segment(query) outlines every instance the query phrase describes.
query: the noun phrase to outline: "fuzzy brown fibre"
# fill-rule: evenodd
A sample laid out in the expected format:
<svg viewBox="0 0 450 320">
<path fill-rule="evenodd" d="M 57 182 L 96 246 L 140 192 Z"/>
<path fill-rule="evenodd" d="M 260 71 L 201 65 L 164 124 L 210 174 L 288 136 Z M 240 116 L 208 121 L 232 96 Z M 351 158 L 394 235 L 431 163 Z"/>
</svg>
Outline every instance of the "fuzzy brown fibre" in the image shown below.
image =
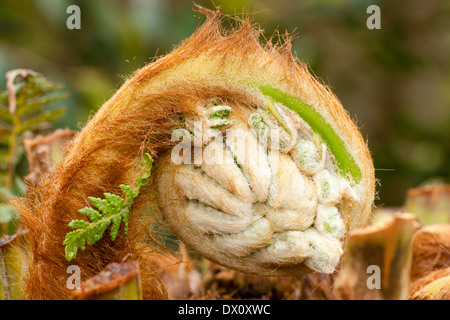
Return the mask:
<svg viewBox="0 0 450 320">
<path fill-rule="evenodd" d="M 169 54 L 137 71 L 128 79 L 111 99 L 105 103 L 70 144 L 61 163 L 52 174 L 44 179 L 38 187 L 29 189 L 26 197 L 15 202 L 20 213 L 22 225 L 28 230 L 27 239 L 32 249 L 28 258 L 29 277 L 26 281 L 26 290 L 28 299 L 68 299 L 71 293 L 66 287 L 68 265 L 75 264 L 80 267 L 83 280 L 93 276 L 111 263 L 127 260 L 139 261 L 145 299 L 161 299 L 168 296 L 149 266 L 148 259 L 155 254 L 151 246 L 143 242 L 148 239 L 148 226 L 151 221 L 148 208 L 155 203 L 152 183 L 144 187 L 133 206 L 130 216 L 129 233 L 125 238 L 122 231 L 113 243 L 106 234 L 101 241 L 79 253 L 71 263 L 65 260 L 63 242 L 66 235 L 71 230 L 67 225 L 72 219 L 81 219 L 78 210 L 88 205 L 87 196 L 101 197 L 106 192 L 121 194 L 120 184 L 134 185 L 137 164 L 143 153 L 149 151 L 155 160 L 155 174 L 159 169 L 158 158 L 166 154 L 172 144 L 170 140 L 171 131 L 179 115 L 189 116 L 193 112 L 190 106 L 219 97 L 231 103 L 249 105 L 254 104 L 254 95 L 245 90 L 245 80 L 257 78 L 301 99 L 315 108 L 331 123 L 344 139 L 345 144 L 352 147 L 350 152 L 362 169 L 363 175 L 361 184 L 366 190 L 362 203 L 345 214 L 347 225 L 351 228 L 366 224 L 370 216 L 374 194 L 374 178 L 372 162 L 367 148 L 356 127 L 333 94 L 310 75 L 305 67 L 292 57 L 289 36 L 281 46 L 273 46 L 270 41 L 263 47 L 258 40 L 259 32 L 253 27 L 249 18 L 235 20 L 239 27 L 231 31 L 224 30 L 221 26 L 222 16 L 219 12 L 198 8 L 207 18 L 201 27 L 191 36 Z M 234 79 L 233 71 L 242 73 Z"/>
<path fill-rule="evenodd" d="M 410 287 L 409 298 L 411 300 L 450 300 L 450 267 L 444 269 L 440 269 L 432 272 L 412 283 Z"/>
<path fill-rule="evenodd" d="M 437 270 L 450 267 L 450 224 L 437 224 L 435 225 L 429 225 L 422 228 L 415 233 L 413 240 L 413 260 L 410 274 L 411 282 L 414 282 Z"/>
</svg>

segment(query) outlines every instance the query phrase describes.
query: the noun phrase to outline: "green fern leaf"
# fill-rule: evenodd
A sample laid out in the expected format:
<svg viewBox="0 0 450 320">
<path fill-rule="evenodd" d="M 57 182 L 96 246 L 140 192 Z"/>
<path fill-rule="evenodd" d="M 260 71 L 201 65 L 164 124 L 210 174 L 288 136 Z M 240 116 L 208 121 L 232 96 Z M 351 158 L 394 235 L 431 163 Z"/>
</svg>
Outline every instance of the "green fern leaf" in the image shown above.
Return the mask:
<svg viewBox="0 0 450 320">
<path fill-rule="evenodd" d="M 111 241 L 115 241 L 119 233 L 120 228 L 123 221 L 124 229 L 124 235 L 128 234 L 128 227 L 129 215 L 133 201 L 139 194 L 140 188 L 147 183 L 150 176 L 153 160 L 147 152 L 144 156 L 143 164 L 145 167 L 140 177 L 137 178 L 135 191 L 128 185 L 119 185 L 126 199 L 114 194 L 108 193 L 104 193 L 104 199 L 93 197 L 88 197 L 89 201 L 99 210 L 89 207 L 82 208 L 78 212 L 88 217 L 90 222 L 83 220 L 73 220 L 67 225 L 73 229 L 78 229 L 68 233 L 63 243 L 65 246 L 66 259 L 70 261 L 75 258 L 79 247 L 84 251 L 86 243 L 92 246 L 102 238 L 108 227 L 112 224 L 110 231 Z"/>
<path fill-rule="evenodd" d="M 112 225 L 113 223 L 110 233 L 111 237 L 111 241 L 115 241 L 118 235 L 120 226 L 122 221 L 122 215 L 119 215 L 112 218 Z"/>
<path fill-rule="evenodd" d="M 131 187 L 127 185 L 121 184 L 120 187 L 125 196 L 126 196 L 127 200 L 135 197 L 135 193 Z"/>
<path fill-rule="evenodd" d="M 16 174 L 15 170 L 24 153 L 22 143 L 25 131 L 30 131 L 34 133 L 41 133 L 43 128 L 49 128 L 41 124 L 48 124 L 60 118 L 65 111 L 61 108 L 48 107 L 53 103 L 67 97 L 67 93 L 60 92 L 61 85 L 53 83 L 41 75 L 34 72 L 14 72 L 19 70 L 13 70 L 7 73 L 12 77 L 12 85 L 8 86 L 8 90 L 0 91 L 0 151 L 7 151 L 5 152 L 0 152 L 0 163 L 6 163 L 6 171 L 5 166 L 1 165 L 0 178 L 5 186 L 11 190 L 17 189 L 14 183 Z M 15 98 L 10 102 L 10 96 Z"/>
<path fill-rule="evenodd" d="M 69 227 L 76 229 L 80 228 L 83 229 L 89 226 L 89 223 L 87 221 L 81 220 L 74 220 L 69 223 Z"/>
<path fill-rule="evenodd" d="M 98 211 L 94 209 L 89 207 L 87 207 L 80 209 L 78 212 L 80 213 L 88 216 L 92 222 L 96 222 L 100 220 L 102 217 L 102 216 Z"/>
<path fill-rule="evenodd" d="M 129 213 L 129 208 L 125 209 L 122 213 L 122 217 L 124 224 L 124 235 L 127 235 L 128 231 L 128 227 Z"/>
<path fill-rule="evenodd" d="M 102 212 L 108 214 L 110 210 L 110 206 L 107 200 L 105 199 L 98 198 L 92 197 L 88 197 L 89 201 Z"/>
<path fill-rule="evenodd" d="M 81 232 L 81 228 L 80 230 L 76 230 L 68 233 L 65 240 L 63 244 L 66 245 L 65 251 L 66 255 L 66 259 L 69 261 L 73 259 L 76 256 L 78 248 L 82 248 L 80 249 L 84 251 L 85 249 L 85 242 L 86 242 L 85 238 L 79 236 Z"/>
<path fill-rule="evenodd" d="M 32 131 L 36 130 L 39 126 L 40 124 L 48 122 L 53 122 L 60 118 L 61 118 L 65 111 L 64 109 L 58 109 L 50 111 L 46 111 L 38 115 L 36 115 L 32 118 L 28 120 L 23 118 L 23 122 L 20 124 L 19 128 L 19 133 L 22 133 L 26 131 Z"/>
<path fill-rule="evenodd" d="M 33 98 L 29 99 L 23 106 L 20 110 L 17 110 L 21 116 L 28 116 L 37 114 L 46 108 L 46 107 L 54 102 L 64 99 L 68 97 L 68 93 L 62 92 L 64 93 L 58 93 L 48 94 L 45 96 L 40 96 Z"/>
<path fill-rule="evenodd" d="M 139 193 L 140 187 L 148 183 L 148 179 L 150 176 L 153 163 L 153 158 L 149 155 L 151 154 L 146 153 L 143 158 L 142 165 L 144 168 L 142 175 L 138 178 L 136 185 L 137 189 L 135 193 Z"/>
</svg>

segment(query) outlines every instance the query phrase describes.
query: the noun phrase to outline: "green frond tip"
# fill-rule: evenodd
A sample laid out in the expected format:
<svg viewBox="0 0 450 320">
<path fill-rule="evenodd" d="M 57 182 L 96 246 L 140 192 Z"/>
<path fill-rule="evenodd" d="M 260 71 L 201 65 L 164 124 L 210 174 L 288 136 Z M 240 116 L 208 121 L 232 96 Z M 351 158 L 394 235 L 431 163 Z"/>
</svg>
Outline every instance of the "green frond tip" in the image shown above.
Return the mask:
<svg viewBox="0 0 450 320">
<path fill-rule="evenodd" d="M 288 108 L 294 111 L 311 127 L 312 131 L 320 136 L 326 144 L 335 158 L 336 164 L 340 170 L 341 175 L 347 178 L 351 177 L 354 182 L 359 183 L 362 178 L 362 174 L 361 170 L 347 148 L 344 142 L 338 134 L 328 122 L 314 109 L 299 99 L 279 90 L 268 85 L 261 85 L 259 88 L 263 94 L 269 97 L 275 101 L 282 104 Z"/>
<path fill-rule="evenodd" d="M 141 169 L 141 175 L 137 178 L 135 189 L 127 185 L 122 184 L 120 187 L 124 195 L 124 197 L 109 193 L 104 193 L 104 199 L 92 197 L 88 197 L 89 201 L 97 210 L 91 207 L 86 207 L 79 210 L 79 213 L 88 217 L 90 221 L 82 220 L 73 220 L 67 225 L 71 228 L 75 230 L 68 233 L 63 243 L 65 246 L 65 254 L 66 260 L 71 261 L 76 255 L 79 248 L 84 251 L 86 247 L 86 243 L 92 246 L 101 239 L 108 228 L 112 224 L 110 231 L 111 241 L 115 241 L 119 233 L 120 228 L 123 221 L 124 229 L 124 235 L 127 235 L 128 227 L 129 215 L 133 201 L 138 197 L 141 187 L 148 183 L 148 178 L 150 177 L 153 159 L 147 152 L 143 158 Z"/>
<path fill-rule="evenodd" d="M 141 163 L 141 167 L 143 167 L 143 170 L 141 175 L 137 180 L 136 187 L 137 189 L 135 193 L 136 195 L 136 192 L 139 193 L 141 186 L 142 186 L 148 183 L 148 179 L 150 176 L 153 163 L 153 159 L 149 153 L 145 153 L 143 157 L 143 161 Z"/>
</svg>

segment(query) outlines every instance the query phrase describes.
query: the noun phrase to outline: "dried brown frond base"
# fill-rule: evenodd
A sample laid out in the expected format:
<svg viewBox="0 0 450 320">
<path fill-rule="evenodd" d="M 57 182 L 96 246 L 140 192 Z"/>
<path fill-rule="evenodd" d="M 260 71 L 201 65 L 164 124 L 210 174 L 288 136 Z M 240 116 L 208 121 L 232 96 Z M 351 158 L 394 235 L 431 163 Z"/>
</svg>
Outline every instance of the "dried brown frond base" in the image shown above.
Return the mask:
<svg viewBox="0 0 450 320">
<path fill-rule="evenodd" d="M 424 277 L 431 273 L 440 269 L 444 269 L 450 267 L 450 224 L 444 224 L 442 225 L 432 225 L 426 226 L 417 231 L 413 239 L 413 254 L 411 271 L 410 276 L 412 282 Z"/>
<path fill-rule="evenodd" d="M 409 189 L 407 193 L 405 204 L 405 210 L 414 214 L 418 217 L 423 224 L 441 224 L 450 223 L 450 185 L 437 182 L 436 184 L 424 186 L 425 187 Z"/>
<path fill-rule="evenodd" d="M 450 268 L 445 269 L 437 270 L 418 280 L 411 285 L 410 292 L 410 300 L 450 300 Z"/>
<path fill-rule="evenodd" d="M 80 289 L 73 292 L 72 297 L 75 300 L 138 300 L 142 299 L 142 295 L 139 268 L 138 262 L 130 262 L 128 263 L 113 263 L 109 265 L 97 275 L 82 283 Z"/>
<path fill-rule="evenodd" d="M 20 230 L 13 235 L 3 235 L 0 239 L 0 300 L 20 300 L 25 298 L 24 288 L 22 279 L 26 271 L 24 267 L 24 260 L 26 248 L 26 245 L 22 239 L 26 231 Z"/>
<path fill-rule="evenodd" d="M 29 165 L 29 174 L 24 178 L 26 182 L 34 186 L 38 185 L 43 175 L 51 173 L 55 166 L 60 162 L 63 157 L 67 143 L 72 140 L 75 135 L 75 132 L 68 129 L 57 129 L 51 134 L 43 136 L 39 136 L 29 139 L 24 139 L 24 145 Z"/>
<path fill-rule="evenodd" d="M 407 299 L 409 283 L 409 275 L 411 263 L 411 247 L 413 235 L 419 226 L 414 215 L 404 213 L 390 214 L 386 217 L 381 218 L 378 223 L 352 232 L 349 237 L 342 268 L 336 280 L 336 289 L 339 299 L 357 300 L 388 300 Z M 377 271 L 378 284 L 376 289 L 368 285 L 368 278 Z"/>
<path fill-rule="evenodd" d="M 411 299 L 427 300 L 430 299 L 450 299 L 450 224 L 443 224 L 441 225 L 431 225 L 421 228 L 415 235 L 413 239 L 413 256 L 411 272 L 411 282 L 409 293 Z"/>
</svg>

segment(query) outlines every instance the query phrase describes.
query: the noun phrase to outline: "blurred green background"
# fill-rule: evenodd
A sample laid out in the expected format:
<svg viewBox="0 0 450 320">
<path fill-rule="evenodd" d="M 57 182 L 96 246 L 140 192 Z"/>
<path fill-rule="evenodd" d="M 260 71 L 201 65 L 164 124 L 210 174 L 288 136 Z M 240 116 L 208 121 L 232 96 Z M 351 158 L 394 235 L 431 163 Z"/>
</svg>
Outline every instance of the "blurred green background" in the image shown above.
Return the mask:
<svg viewBox="0 0 450 320">
<path fill-rule="evenodd" d="M 403 204 L 406 190 L 439 176 L 449 182 L 450 175 L 450 1 L 446 0 L 316 0 L 206 1 L 196 0 L 198 4 L 210 8 L 217 5 L 226 13 L 254 12 L 256 21 L 269 37 L 276 30 L 294 32 L 293 50 L 298 58 L 305 62 L 316 76 L 331 87 L 351 116 L 360 126 L 372 152 L 379 181 L 377 205 L 399 206 Z M 55 126 L 77 129 L 117 90 L 127 76 L 153 58 L 166 53 L 195 30 L 198 20 L 191 1 L 168 0 L 74 1 L 52 0 L 2 0 L 0 4 L 0 75 L 13 68 L 30 68 L 65 86 L 71 96 L 63 102 L 67 107 L 67 114 Z M 66 28 L 67 6 L 75 4 L 81 8 L 81 30 L 70 30 Z M 381 30 L 370 30 L 366 27 L 367 7 L 374 4 L 381 8 Z M 3 76 L 0 80 L 0 88 L 4 90 L 6 81 Z"/>
</svg>

